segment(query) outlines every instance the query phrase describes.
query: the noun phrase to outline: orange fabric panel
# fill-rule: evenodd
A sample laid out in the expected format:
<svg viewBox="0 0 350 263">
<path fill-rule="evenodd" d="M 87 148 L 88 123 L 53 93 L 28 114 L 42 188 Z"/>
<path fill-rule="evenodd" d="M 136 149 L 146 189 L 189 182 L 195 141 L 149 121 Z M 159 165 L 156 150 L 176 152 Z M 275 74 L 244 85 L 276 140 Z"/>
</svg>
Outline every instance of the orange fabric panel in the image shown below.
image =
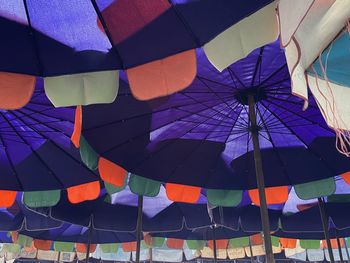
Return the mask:
<svg viewBox="0 0 350 263">
<path fill-rule="evenodd" d="M 20 108 L 26 105 L 30 100 L 32 96 L 34 89 L 35 89 L 36 77 L 28 75 L 13 73 L 4 72 L 0 72 L 0 108 L 3 109 L 12 110 Z"/>
<path fill-rule="evenodd" d="M 263 241 L 262 236 L 261 234 L 257 234 L 250 236 L 251 244 L 254 245 L 263 245 Z"/>
<path fill-rule="evenodd" d="M 11 232 L 11 238 L 13 243 L 16 243 L 18 239 L 18 232 Z"/>
<path fill-rule="evenodd" d="M 266 201 L 268 205 L 284 203 L 288 200 L 288 194 L 289 194 L 288 190 L 289 190 L 288 186 L 280 186 L 278 187 L 271 187 L 265 188 L 266 200 Z M 251 199 L 254 204 L 259 205 L 260 205 L 260 202 L 258 189 L 253 189 L 248 191 Z"/>
<path fill-rule="evenodd" d="M 76 251 L 82 253 L 87 253 L 87 248 L 88 244 L 80 243 L 76 243 Z M 95 252 L 97 245 L 95 244 L 90 244 L 90 253 L 91 253 Z"/>
<path fill-rule="evenodd" d="M 122 243 L 122 247 L 125 252 L 129 252 L 136 251 L 137 243 L 138 242 L 125 242 L 127 243 Z"/>
<path fill-rule="evenodd" d="M 100 185 L 99 181 L 96 181 L 92 182 L 67 188 L 68 196 L 68 200 L 72 203 L 78 203 L 90 200 L 95 200 L 93 199 L 99 198 L 98 197 L 100 193 Z"/>
<path fill-rule="evenodd" d="M 297 205 L 297 209 L 300 211 L 304 211 L 313 207 L 319 204 L 317 203 L 311 203 L 307 204 L 301 204 Z"/>
<path fill-rule="evenodd" d="M 342 174 L 341 175 L 342 179 L 348 184 L 350 185 L 350 171 L 347 172 Z"/>
<path fill-rule="evenodd" d="M 178 184 L 168 183 L 166 185 L 166 191 L 167 197 L 171 200 L 176 202 L 195 203 L 197 202 L 200 196 L 200 194 L 201 188 L 199 187 L 190 186 Z"/>
<path fill-rule="evenodd" d="M 331 242 L 331 247 L 334 249 L 338 249 L 338 246 L 337 239 L 332 239 L 330 240 Z M 326 240 L 322 240 L 322 248 L 328 248 Z M 341 247 L 344 247 L 344 240 L 343 238 L 339 238 Z"/>
<path fill-rule="evenodd" d="M 130 87 L 133 94 L 138 100 L 146 100 L 168 95 L 172 94 L 189 86 L 195 78 L 197 68 L 196 59 L 196 54 L 195 49 L 176 54 L 163 59 L 158 60 L 128 69 L 126 71 L 128 78 Z"/>
<path fill-rule="evenodd" d="M 99 158 L 98 167 L 101 178 L 105 181 L 118 187 L 122 187 L 123 186 L 125 181 L 125 177 L 127 176 L 127 171 L 121 167 L 114 163 L 104 158 L 101 157 Z"/>
<path fill-rule="evenodd" d="M 48 240 L 44 240 L 34 239 L 34 246 L 36 249 L 45 250 L 50 250 L 51 248 L 52 241 Z"/>
<path fill-rule="evenodd" d="M 216 240 L 216 248 L 219 249 L 226 249 L 228 245 L 228 240 L 224 239 L 220 240 Z M 212 249 L 214 249 L 214 244 L 213 240 L 208 240 L 208 247 Z"/>
<path fill-rule="evenodd" d="M 167 240 L 167 246 L 168 248 L 177 249 L 182 249 L 184 245 L 184 240 L 181 239 L 169 238 Z"/>
<path fill-rule="evenodd" d="M 76 108 L 75 115 L 75 119 L 73 132 L 71 138 L 71 140 L 75 147 L 78 148 L 80 147 L 80 141 L 82 126 L 82 106 L 77 106 Z"/>
<path fill-rule="evenodd" d="M 280 242 L 282 246 L 282 248 L 287 248 L 292 249 L 296 248 L 297 239 L 285 238 L 280 238 Z"/>
<path fill-rule="evenodd" d="M 7 208 L 11 207 L 14 203 L 16 198 L 17 193 L 16 191 L 4 190 L 0 190 L 0 208 Z"/>
</svg>

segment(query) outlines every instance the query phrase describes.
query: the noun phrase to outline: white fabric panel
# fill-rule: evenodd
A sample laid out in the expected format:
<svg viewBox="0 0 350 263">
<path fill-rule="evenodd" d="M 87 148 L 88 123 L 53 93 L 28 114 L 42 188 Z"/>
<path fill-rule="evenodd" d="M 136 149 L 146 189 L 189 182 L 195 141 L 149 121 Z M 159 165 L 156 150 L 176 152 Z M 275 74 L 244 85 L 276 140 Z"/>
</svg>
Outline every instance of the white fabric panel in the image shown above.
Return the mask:
<svg viewBox="0 0 350 263">
<path fill-rule="evenodd" d="M 187 248 L 184 248 L 183 250 L 185 257 L 186 260 L 189 261 L 194 259 L 200 257 L 200 252 L 196 250 L 192 250 Z"/>
<path fill-rule="evenodd" d="M 253 256 L 260 256 L 265 255 L 265 253 L 264 246 L 262 245 L 253 245 L 252 248 Z M 251 247 L 245 247 L 245 252 L 247 256 L 247 257 L 251 257 L 250 248 Z"/>
<path fill-rule="evenodd" d="M 305 258 L 306 256 L 306 250 L 300 247 L 300 242 L 298 239 L 296 246 L 296 248 L 286 248 L 284 249 L 285 255 L 288 258 L 292 257 L 294 255 L 299 254 L 303 254 L 305 251 Z"/>
<path fill-rule="evenodd" d="M 22 248 L 20 253 L 19 257 L 24 258 L 35 259 L 37 255 L 37 248 L 36 250 L 33 246 L 33 248 Z"/>
<path fill-rule="evenodd" d="M 309 261 L 323 261 L 324 259 L 324 250 L 322 249 L 307 249 L 307 257 Z"/>
<path fill-rule="evenodd" d="M 211 248 L 207 247 L 205 247 L 199 252 L 201 252 L 201 256 L 204 258 L 214 258 L 214 252 Z M 227 250 L 225 249 L 217 249 L 217 259 L 226 259 L 227 257 Z"/>
<path fill-rule="evenodd" d="M 280 0 L 278 5 L 278 9 L 279 13 L 283 14 L 283 19 L 280 20 L 281 42 L 282 46 L 286 46 L 290 41 L 291 38 L 294 34 L 298 28 L 302 20 L 309 10 L 311 6 L 315 0 L 292 0 L 294 1 L 286 0 Z"/>
<path fill-rule="evenodd" d="M 150 250 L 148 249 L 141 249 L 140 252 L 140 261 L 146 261 L 150 259 Z M 132 260 L 135 261 L 136 261 L 136 251 L 133 251 L 132 254 Z"/>
<path fill-rule="evenodd" d="M 168 249 L 156 248 L 157 249 L 152 249 L 152 259 L 153 261 L 172 262 L 182 262 L 183 260 L 183 251 L 181 250 L 172 250 Z"/>
<path fill-rule="evenodd" d="M 59 252 L 57 251 L 52 251 L 38 250 L 37 255 L 37 259 L 41 260 L 58 261 L 59 257 Z"/>
<path fill-rule="evenodd" d="M 86 253 L 77 252 L 77 254 L 76 252 L 78 260 L 85 260 L 86 258 Z M 91 257 L 91 254 L 90 255 Z"/>
<path fill-rule="evenodd" d="M 62 262 L 73 262 L 75 258 L 75 252 L 60 252 L 59 261 Z"/>
<path fill-rule="evenodd" d="M 286 47 L 286 56 L 289 70 L 291 74 L 292 84 L 292 92 L 296 95 L 301 97 L 307 100 L 307 87 L 305 75 L 305 71 L 336 36 L 345 25 L 345 23 L 350 16 L 350 0 L 316 0 L 298 28 L 294 35 L 296 42 L 292 41 Z M 289 14 L 290 10 L 283 11 L 284 9 L 280 11 L 279 15 L 281 23 L 289 23 Z M 304 4 L 309 4 L 306 0 Z M 313 37 L 309 37 L 311 33 Z"/>
<path fill-rule="evenodd" d="M 110 103 L 114 101 L 117 95 L 119 86 L 119 70 L 114 70 L 112 71 L 106 71 L 85 73 L 44 78 L 44 86 L 46 94 L 55 107 L 59 107 L 81 105 L 85 105 L 101 103 Z"/>
<path fill-rule="evenodd" d="M 242 247 L 243 248 L 231 248 L 227 249 L 227 252 L 229 259 L 237 259 L 244 258 L 246 256 L 245 251 L 246 250 Z"/>
<path fill-rule="evenodd" d="M 336 261 L 340 261 L 340 257 L 339 250 L 337 249 L 332 249 L 333 254 L 335 262 Z M 329 252 L 328 254 L 328 249 L 324 249 L 325 257 L 327 261 L 330 261 Z M 344 253 L 343 256 L 344 258 Z"/>
<path fill-rule="evenodd" d="M 290 256 L 289 258 L 303 261 L 306 261 L 306 251 L 296 254 Z"/>
<path fill-rule="evenodd" d="M 221 71 L 236 61 L 246 56 L 253 50 L 277 39 L 279 32 L 278 27 L 278 23 L 275 8 L 276 10 L 276 2 L 273 2 L 227 29 L 212 40 L 204 45 L 203 49 L 210 62 L 220 71 Z"/>
<path fill-rule="evenodd" d="M 343 129 L 350 130 L 350 95 L 349 88 L 329 82 L 331 89 L 330 90 L 326 81 L 318 77 L 318 88 L 316 84 L 316 79 L 314 76 L 308 75 L 308 80 L 309 86 L 316 100 L 327 123 L 330 127 Z M 332 97 L 335 103 L 335 107 L 334 111 L 338 113 L 335 116 L 338 120 L 335 124 L 334 114 L 332 114 Z M 326 96 L 331 103 L 327 102 L 323 96 Z M 323 93 L 321 95 L 320 89 Z"/>
</svg>

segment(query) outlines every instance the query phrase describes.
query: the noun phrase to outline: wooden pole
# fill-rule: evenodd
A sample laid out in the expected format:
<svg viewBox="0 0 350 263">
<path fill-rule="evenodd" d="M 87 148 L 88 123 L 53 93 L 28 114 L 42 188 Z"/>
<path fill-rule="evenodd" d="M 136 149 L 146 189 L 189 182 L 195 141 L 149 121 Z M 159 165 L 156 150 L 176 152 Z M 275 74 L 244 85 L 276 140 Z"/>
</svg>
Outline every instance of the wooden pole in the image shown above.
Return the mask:
<svg viewBox="0 0 350 263">
<path fill-rule="evenodd" d="M 273 263 L 275 262 L 273 254 L 271 236 L 270 232 L 269 219 L 266 199 L 264 177 L 263 173 L 261 153 L 260 149 L 259 140 L 259 129 L 257 123 L 255 109 L 255 103 L 253 95 L 249 95 L 248 98 L 249 107 L 250 131 L 252 135 L 254 154 L 255 167 L 257 184 L 259 193 L 260 205 L 260 211 L 262 224 L 264 241 L 266 257 L 268 263 Z"/>
<path fill-rule="evenodd" d="M 215 231 L 216 225 L 214 224 L 212 225 L 213 241 L 213 245 L 214 259 L 214 263 L 218 262 L 217 261 L 217 253 L 216 238 Z"/>
<path fill-rule="evenodd" d="M 324 205 L 322 198 L 318 198 L 319 211 L 320 211 L 321 218 L 324 234 L 328 249 L 329 256 L 330 258 L 330 262 L 333 263 L 335 262 L 330 240 L 328 228 L 329 224 L 328 218 L 326 215 Z"/>
<path fill-rule="evenodd" d="M 347 254 L 348 262 L 349 263 L 350 263 L 350 257 L 348 249 L 348 247 L 347 243 L 346 238 L 344 238 L 344 242 L 346 254 Z"/>
<path fill-rule="evenodd" d="M 88 239 L 87 249 L 85 262 L 87 263 L 89 262 L 90 250 L 91 241 L 92 237 L 93 223 L 92 216 L 91 216 L 89 228 Z"/>
<path fill-rule="evenodd" d="M 140 195 L 138 197 L 138 209 L 137 226 L 137 239 L 136 256 L 136 263 L 139 263 L 140 261 L 140 251 L 141 247 L 142 231 L 142 224 L 143 206 L 143 197 L 144 196 Z"/>
<path fill-rule="evenodd" d="M 248 238 L 249 242 L 249 246 L 251 257 L 250 255 L 251 263 L 254 263 L 254 259 L 252 246 L 251 241 L 249 236 Z"/>
<path fill-rule="evenodd" d="M 344 261 L 342 251 L 340 240 L 338 236 L 337 230 L 335 228 L 335 233 L 337 241 L 338 249 L 340 258 L 340 262 L 343 263 L 344 263 Z"/>
</svg>

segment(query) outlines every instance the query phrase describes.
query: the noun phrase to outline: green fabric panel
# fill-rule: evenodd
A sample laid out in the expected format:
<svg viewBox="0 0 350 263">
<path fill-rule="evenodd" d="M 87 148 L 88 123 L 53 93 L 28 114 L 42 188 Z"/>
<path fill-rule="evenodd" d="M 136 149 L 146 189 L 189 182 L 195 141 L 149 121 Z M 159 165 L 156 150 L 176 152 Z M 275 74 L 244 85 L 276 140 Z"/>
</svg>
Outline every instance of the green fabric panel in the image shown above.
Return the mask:
<svg viewBox="0 0 350 263">
<path fill-rule="evenodd" d="M 96 170 L 98 167 L 98 162 L 99 156 L 88 143 L 83 136 L 81 136 L 80 141 L 80 155 L 83 162 L 88 168 L 92 170 Z"/>
<path fill-rule="evenodd" d="M 301 248 L 306 249 L 319 249 L 320 247 L 320 240 L 300 240 L 300 244 Z"/>
<path fill-rule="evenodd" d="M 307 200 L 325 196 L 333 195 L 336 189 L 336 185 L 334 179 L 335 178 L 328 178 L 326 179 L 320 180 L 302 184 L 295 185 L 294 188 L 296 193 L 299 198 L 303 200 Z"/>
<path fill-rule="evenodd" d="M 19 244 L 4 244 L 3 250 L 7 252 L 16 253 L 14 254 L 20 253 L 21 247 Z"/>
<path fill-rule="evenodd" d="M 186 243 L 189 249 L 195 250 L 199 250 L 203 249 L 203 248 L 205 245 L 205 241 L 203 240 L 186 240 Z"/>
<path fill-rule="evenodd" d="M 239 190 L 230 190 L 208 189 L 207 192 L 207 198 L 209 203 L 215 206 L 229 207 L 238 206 L 242 199 L 243 191 Z"/>
<path fill-rule="evenodd" d="M 23 202 L 29 207 L 35 208 L 40 207 L 50 207 L 54 206 L 58 203 L 60 199 L 61 191 L 59 190 L 52 190 L 48 191 L 42 191 L 24 192 L 23 195 Z"/>
<path fill-rule="evenodd" d="M 130 177 L 129 184 L 130 190 L 134 193 L 138 195 L 141 195 L 150 197 L 154 197 L 158 195 L 160 190 L 161 183 L 157 181 L 142 177 L 132 174 Z"/>
<path fill-rule="evenodd" d="M 228 247 L 231 248 L 237 248 L 248 247 L 249 245 L 249 237 L 243 237 L 239 238 L 234 238 L 229 240 L 229 242 Z"/>
<path fill-rule="evenodd" d="M 279 247 L 280 244 L 279 239 L 278 237 L 272 236 L 271 237 L 272 246 L 277 247 Z"/>
<path fill-rule="evenodd" d="M 19 233 L 18 238 L 16 243 L 22 247 L 30 247 L 32 244 L 33 238 L 20 234 Z"/>
<path fill-rule="evenodd" d="M 111 195 L 118 192 L 122 191 L 125 187 L 125 185 L 121 187 L 117 187 L 109 183 L 105 182 L 104 181 L 105 188 L 108 194 Z"/>
<path fill-rule="evenodd" d="M 327 197 L 327 202 L 334 203 L 350 203 L 350 194 L 334 194 Z"/>
<path fill-rule="evenodd" d="M 55 251 L 64 252 L 74 252 L 75 243 L 69 242 L 65 242 L 55 241 L 54 244 L 54 249 Z"/>
<path fill-rule="evenodd" d="M 103 253 L 117 253 L 119 246 L 119 244 L 117 243 L 111 243 L 107 244 L 100 244 L 100 247 Z"/>
<path fill-rule="evenodd" d="M 160 237 L 152 237 L 152 247 L 155 248 L 160 248 L 164 245 L 165 239 L 166 238 Z"/>
</svg>

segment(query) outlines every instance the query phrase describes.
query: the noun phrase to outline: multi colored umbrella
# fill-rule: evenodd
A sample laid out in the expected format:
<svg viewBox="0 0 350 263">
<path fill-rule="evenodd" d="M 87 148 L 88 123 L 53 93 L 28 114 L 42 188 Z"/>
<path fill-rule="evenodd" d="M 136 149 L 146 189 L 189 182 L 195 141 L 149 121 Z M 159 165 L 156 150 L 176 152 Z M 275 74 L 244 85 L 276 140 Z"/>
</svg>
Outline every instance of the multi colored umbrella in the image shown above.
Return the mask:
<svg viewBox="0 0 350 263">
<path fill-rule="evenodd" d="M 305 108 L 307 107 L 309 98 L 308 91 L 309 87 L 327 123 L 337 133 L 337 149 L 349 157 L 349 108 L 347 102 L 349 98 L 350 94 L 348 90 L 350 77 L 348 72 L 350 54 L 349 50 L 350 42 L 349 32 L 350 0 L 316 1 L 293 1 L 284 0 L 279 2 L 279 12 L 281 41 L 282 45 L 286 50 L 286 55 L 292 81 L 292 92 L 305 101 Z M 315 37 L 308 37 L 311 31 Z"/>
<path fill-rule="evenodd" d="M 0 166 L 1 170 L 0 181 L 0 207 L 10 207 L 16 199 L 16 191 L 49 191 L 46 195 L 56 196 L 59 200 L 60 190 L 98 180 L 99 177 L 87 167 L 82 162 L 78 151 L 71 145 L 70 136 L 73 130 L 74 110 L 69 108 L 55 109 L 46 96 L 43 89 L 42 81 L 38 80 L 34 94 L 31 100 L 24 108 L 16 110 L 2 110 L 0 113 Z"/>
<path fill-rule="evenodd" d="M 274 40 L 278 34 L 277 19 L 275 15 L 275 0 L 257 0 L 246 2 L 234 2 L 225 0 L 211 1 L 174 0 L 170 1 L 165 0 L 151 1 L 146 0 L 130 1 L 126 0 L 110 1 L 101 0 L 72 2 L 67 0 L 43 2 L 16 0 L 10 4 L 3 0 L 0 5 L 0 32 L 8 37 L 0 45 L 0 51 L 3 61 L 0 66 L 1 99 L 0 107 L 9 109 L 21 107 L 27 103 L 34 89 L 35 76 L 45 77 L 45 89 L 50 98 L 56 106 L 79 105 L 111 102 L 115 99 L 118 88 L 118 69 L 126 69 L 135 95 L 144 99 L 168 94 L 184 88 L 192 82 L 196 70 L 195 48 L 203 46 L 210 60 L 220 68 L 225 67 L 248 53 L 254 48 Z"/>
<path fill-rule="evenodd" d="M 267 194 L 278 193 L 281 198 L 288 193 L 288 185 L 295 185 L 335 176 L 348 171 L 350 160 L 335 150 L 335 135 L 323 120 L 315 101 L 310 99 L 308 111 L 302 112 L 301 102 L 290 94 L 290 78 L 283 50 L 279 49 L 279 41 L 256 50 L 245 58 L 232 65 L 221 74 L 217 73 L 202 54 L 198 54 L 200 66 L 195 81 L 186 90 L 162 99 L 140 102 L 132 98 L 126 85 L 121 87 L 119 100 L 109 105 L 93 105 L 82 108 L 82 135 L 101 158 L 113 162 L 131 172 L 145 177 L 167 183 L 168 191 L 187 193 L 199 192 L 201 188 L 234 190 L 263 188 L 262 171 L 266 187 L 283 186 L 272 189 Z M 104 169 L 102 161 L 99 170 Z M 257 193 L 258 199 L 265 199 Z"/>
</svg>

